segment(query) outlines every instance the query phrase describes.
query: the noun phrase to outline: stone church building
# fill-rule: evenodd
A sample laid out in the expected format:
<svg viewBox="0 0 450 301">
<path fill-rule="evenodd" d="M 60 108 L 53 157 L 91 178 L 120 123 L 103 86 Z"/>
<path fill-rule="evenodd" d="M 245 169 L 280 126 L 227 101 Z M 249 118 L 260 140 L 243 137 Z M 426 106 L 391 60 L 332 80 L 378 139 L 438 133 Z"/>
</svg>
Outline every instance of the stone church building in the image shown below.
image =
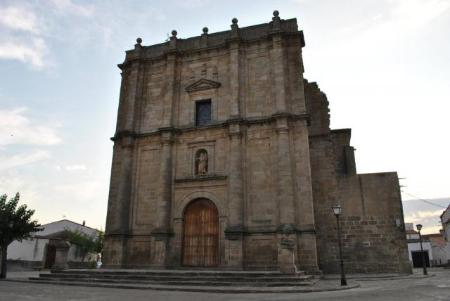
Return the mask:
<svg viewBox="0 0 450 301">
<path fill-rule="evenodd" d="M 240 28 L 237 19 L 232 19 L 231 30 L 211 34 L 206 27 L 200 36 L 184 39 L 179 38 L 174 30 L 168 42 L 144 47 L 140 38 L 134 49 L 127 51 L 125 61 L 121 64 L 122 78 L 116 132 L 113 138 L 114 144 L 105 238 L 104 263 L 107 267 L 128 268 L 205 268 L 239 270 L 279 270 L 289 273 L 298 269 L 313 273 L 338 271 L 338 249 L 335 218 L 332 205 L 339 204 L 344 208 L 341 218 L 344 261 L 348 272 L 410 272 L 398 177 L 396 173 L 356 174 L 354 148 L 350 145 L 351 129 L 330 130 L 328 100 L 317 84 L 304 79 L 302 49 L 305 45 L 303 32 L 299 31 L 296 19 L 282 20 L 276 10 L 270 23 Z"/>
</svg>

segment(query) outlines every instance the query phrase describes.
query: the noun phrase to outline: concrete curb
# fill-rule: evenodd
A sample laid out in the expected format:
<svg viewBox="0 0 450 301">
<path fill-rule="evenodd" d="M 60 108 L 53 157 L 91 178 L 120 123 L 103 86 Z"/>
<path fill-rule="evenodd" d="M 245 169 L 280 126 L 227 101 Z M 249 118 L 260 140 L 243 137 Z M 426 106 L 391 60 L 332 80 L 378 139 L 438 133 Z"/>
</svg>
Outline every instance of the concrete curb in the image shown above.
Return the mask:
<svg viewBox="0 0 450 301">
<path fill-rule="evenodd" d="M 26 283 L 41 284 L 64 285 L 71 286 L 98 287 L 105 288 L 133 289 L 146 290 L 175 291 L 194 292 L 217 293 L 233 294 L 246 293 L 307 293 L 348 290 L 361 287 L 359 283 L 352 281 L 346 286 L 343 287 L 339 285 L 328 287 L 240 287 L 196 286 L 187 287 L 181 286 L 146 285 L 118 284 L 111 284 L 79 282 L 51 281 L 35 281 L 24 279 L 6 279 L 2 281 L 6 281 Z"/>
</svg>

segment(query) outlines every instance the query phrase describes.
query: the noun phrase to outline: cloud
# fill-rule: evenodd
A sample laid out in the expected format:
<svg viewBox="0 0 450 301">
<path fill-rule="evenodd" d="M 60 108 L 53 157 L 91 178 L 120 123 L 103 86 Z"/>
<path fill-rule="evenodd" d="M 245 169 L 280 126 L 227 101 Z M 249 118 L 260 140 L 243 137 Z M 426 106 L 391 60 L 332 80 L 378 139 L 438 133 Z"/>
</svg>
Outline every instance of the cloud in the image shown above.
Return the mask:
<svg viewBox="0 0 450 301">
<path fill-rule="evenodd" d="M 389 2 L 394 4 L 393 8 L 391 12 L 393 21 L 395 19 L 397 23 L 402 25 L 406 27 L 417 28 L 423 27 L 428 23 L 435 19 L 443 13 L 450 8 L 450 1 L 448 0 L 397 0 L 396 1 L 390 0 Z"/>
<path fill-rule="evenodd" d="M 16 60 L 25 63 L 29 63 L 33 67 L 37 69 L 41 69 L 45 66 L 44 59 L 48 49 L 42 33 L 43 27 L 36 13 L 36 9 L 31 6 L 12 5 L 7 7 L 0 7 L 0 59 L 9 60 Z"/>
<path fill-rule="evenodd" d="M 0 43 L 0 59 L 9 59 L 16 60 L 20 61 L 24 63 L 31 63 L 31 65 L 37 69 L 42 69 L 44 66 L 44 58 L 47 48 L 44 40 L 40 38 L 32 38 L 31 43 L 19 42 L 8 42 Z"/>
<path fill-rule="evenodd" d="M 35 150 L 30 153 L 20 154 L 15 155 L 6 157 L 0 157 L 0 171 L 2 171 L 13 168 L 34 163 L 40 161 L 44 160 L 49 158 L 50 156 L 48 152 L 43 150 Z"/>
<path fill-rule="evenodd" d="M 211 1 L 207 0 L 175 0 L 175 5 L 178 6 L 185 8 L 191 9 L 192 8 L 196 8 L 203 7 Z"/>
<path fill-rule="evenodd" d="M 89 17 L 93 15 L 96 8 L 92 5 L 83 5 L 77 4 L 70 0 L 51 0 L 51 2 L 57 10 L 64 13 L 77 15 L 85 17 Z"/>
<path fill-rule="evenodd" d="M 29 119 L 25 114 L 27 110 L 26 108 L 16 108 L 11 110 L 0 110 L 0 147 L 10 145 L 52 145 L 59 144 L 61 140 L 57 133 L 55 128 L 47 125 L 43 125 Z"/>
<path fill-rule="evenodd" d="M 85 170 L 88 168 L 83 164 L 73 164 L 75 165 L 70 165 L 64 166 L 64 169 L 68 171 L 78 171 Z"/>
<path fill-rule="evenodd" d="M 88 202 L 97 200 L 99 195 L 101 195 L 104 189 L 105 183 L 102 182 L 95 179 L 92 179 L 88 181 L 79 181 L 75 183 L 71 183 L 61 184 L 54 187 L 55 194 L 59 194 L 62 196 L 69 196 L 70 194 L 70 199 L 74 202 L 88 203 Z"/>
<path fill-rule="evenodd" d="M 13 6 L 4 8 L 0 8 L 0 24 L 8 28 L 15 30 L 29 32 L 37 33 L 39 30 L 37 18 L 33 11 L 23 7 Z"/>
<path fill-rule="evenodd" d="M 387 0 L 388 8 L 380 13 L 378 13 L 372 17 L 361 20 L 361 22 L 342 28 L 342 33 L 348 36 L 356 39 L 355 43 L 370 45 L 378 43 L 381 40 L 393 39 L 395 43 L 398 38 L 416 34 L 416 31 L 426 27 L 431 22 L 439 17 L 450 8 L 450 0 L 430 0 L 426 1 L 420 0 Z M 364 42 L 358 39 L 364 39 Z"/>
<path fill-rule="evenodd" d="M 439 210 L 419 211 L 408 214 L 405 216 L 405 220 L 407 220 L 414 223 L 419 222 L 425 219 L 434 219 L 437 218 L 438 220 L 443 211 L 443 209 L 437 209 Z"/>
</svg>

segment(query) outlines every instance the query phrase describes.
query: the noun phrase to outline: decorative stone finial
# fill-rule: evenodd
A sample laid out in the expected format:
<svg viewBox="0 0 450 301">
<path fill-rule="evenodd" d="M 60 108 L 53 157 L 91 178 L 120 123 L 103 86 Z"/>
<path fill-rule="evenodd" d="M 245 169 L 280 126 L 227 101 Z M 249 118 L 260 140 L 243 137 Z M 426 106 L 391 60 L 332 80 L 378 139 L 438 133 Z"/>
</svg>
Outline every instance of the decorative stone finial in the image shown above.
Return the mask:
<svg viewBox="0 0 450 301">
<path fill-rule="evenodd" d="M 239 38 L 239 31 L 238 20 L 237 18 L 233 18 L 232 20 L 231 29 L 231 38 L 233 38 L 234 39 Z"/>
<path fill-rule="evenodd" d="M 208 34 L 208 27 L 205 27 L 202 29 L 204 34 Z"/>
<path fill-rule="evenodd" d="M 272 25 L 272 31 L 280 31 L 281 29 L 281 20 L 279 16 L 279 12 L 280 11 L 276 10 L 273 12 Z"/>
<path fill-rule="evenodd" d="M 136 40 L 137 44 L 141 45 L 142 41 L 142 38 L 138 37 Z"/>
<path fill-rule="evenodd" d="M 177 31 L 176 30 L 172 30 L 172 32 L 171 33 L 173 38 L 176 38 L 177 34 Z"/>
</svg>

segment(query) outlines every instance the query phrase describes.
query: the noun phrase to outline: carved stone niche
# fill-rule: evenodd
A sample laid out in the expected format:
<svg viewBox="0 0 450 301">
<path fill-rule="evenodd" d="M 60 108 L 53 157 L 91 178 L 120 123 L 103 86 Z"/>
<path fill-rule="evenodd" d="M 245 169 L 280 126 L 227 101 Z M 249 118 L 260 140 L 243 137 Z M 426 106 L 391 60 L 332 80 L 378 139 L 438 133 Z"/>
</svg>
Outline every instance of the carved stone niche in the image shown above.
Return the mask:
<svg viewBox="0 0 450 301">
<path fill-rule="evenodd" d="M 214 160 L 215 140 L 210 141 L 192 142 L 188 144 L 188 148 L 189 148 L 192 160 L 192 177 L 201 177 L 213 175 L 215 174 L 214 164 Z"/>
</svg>

